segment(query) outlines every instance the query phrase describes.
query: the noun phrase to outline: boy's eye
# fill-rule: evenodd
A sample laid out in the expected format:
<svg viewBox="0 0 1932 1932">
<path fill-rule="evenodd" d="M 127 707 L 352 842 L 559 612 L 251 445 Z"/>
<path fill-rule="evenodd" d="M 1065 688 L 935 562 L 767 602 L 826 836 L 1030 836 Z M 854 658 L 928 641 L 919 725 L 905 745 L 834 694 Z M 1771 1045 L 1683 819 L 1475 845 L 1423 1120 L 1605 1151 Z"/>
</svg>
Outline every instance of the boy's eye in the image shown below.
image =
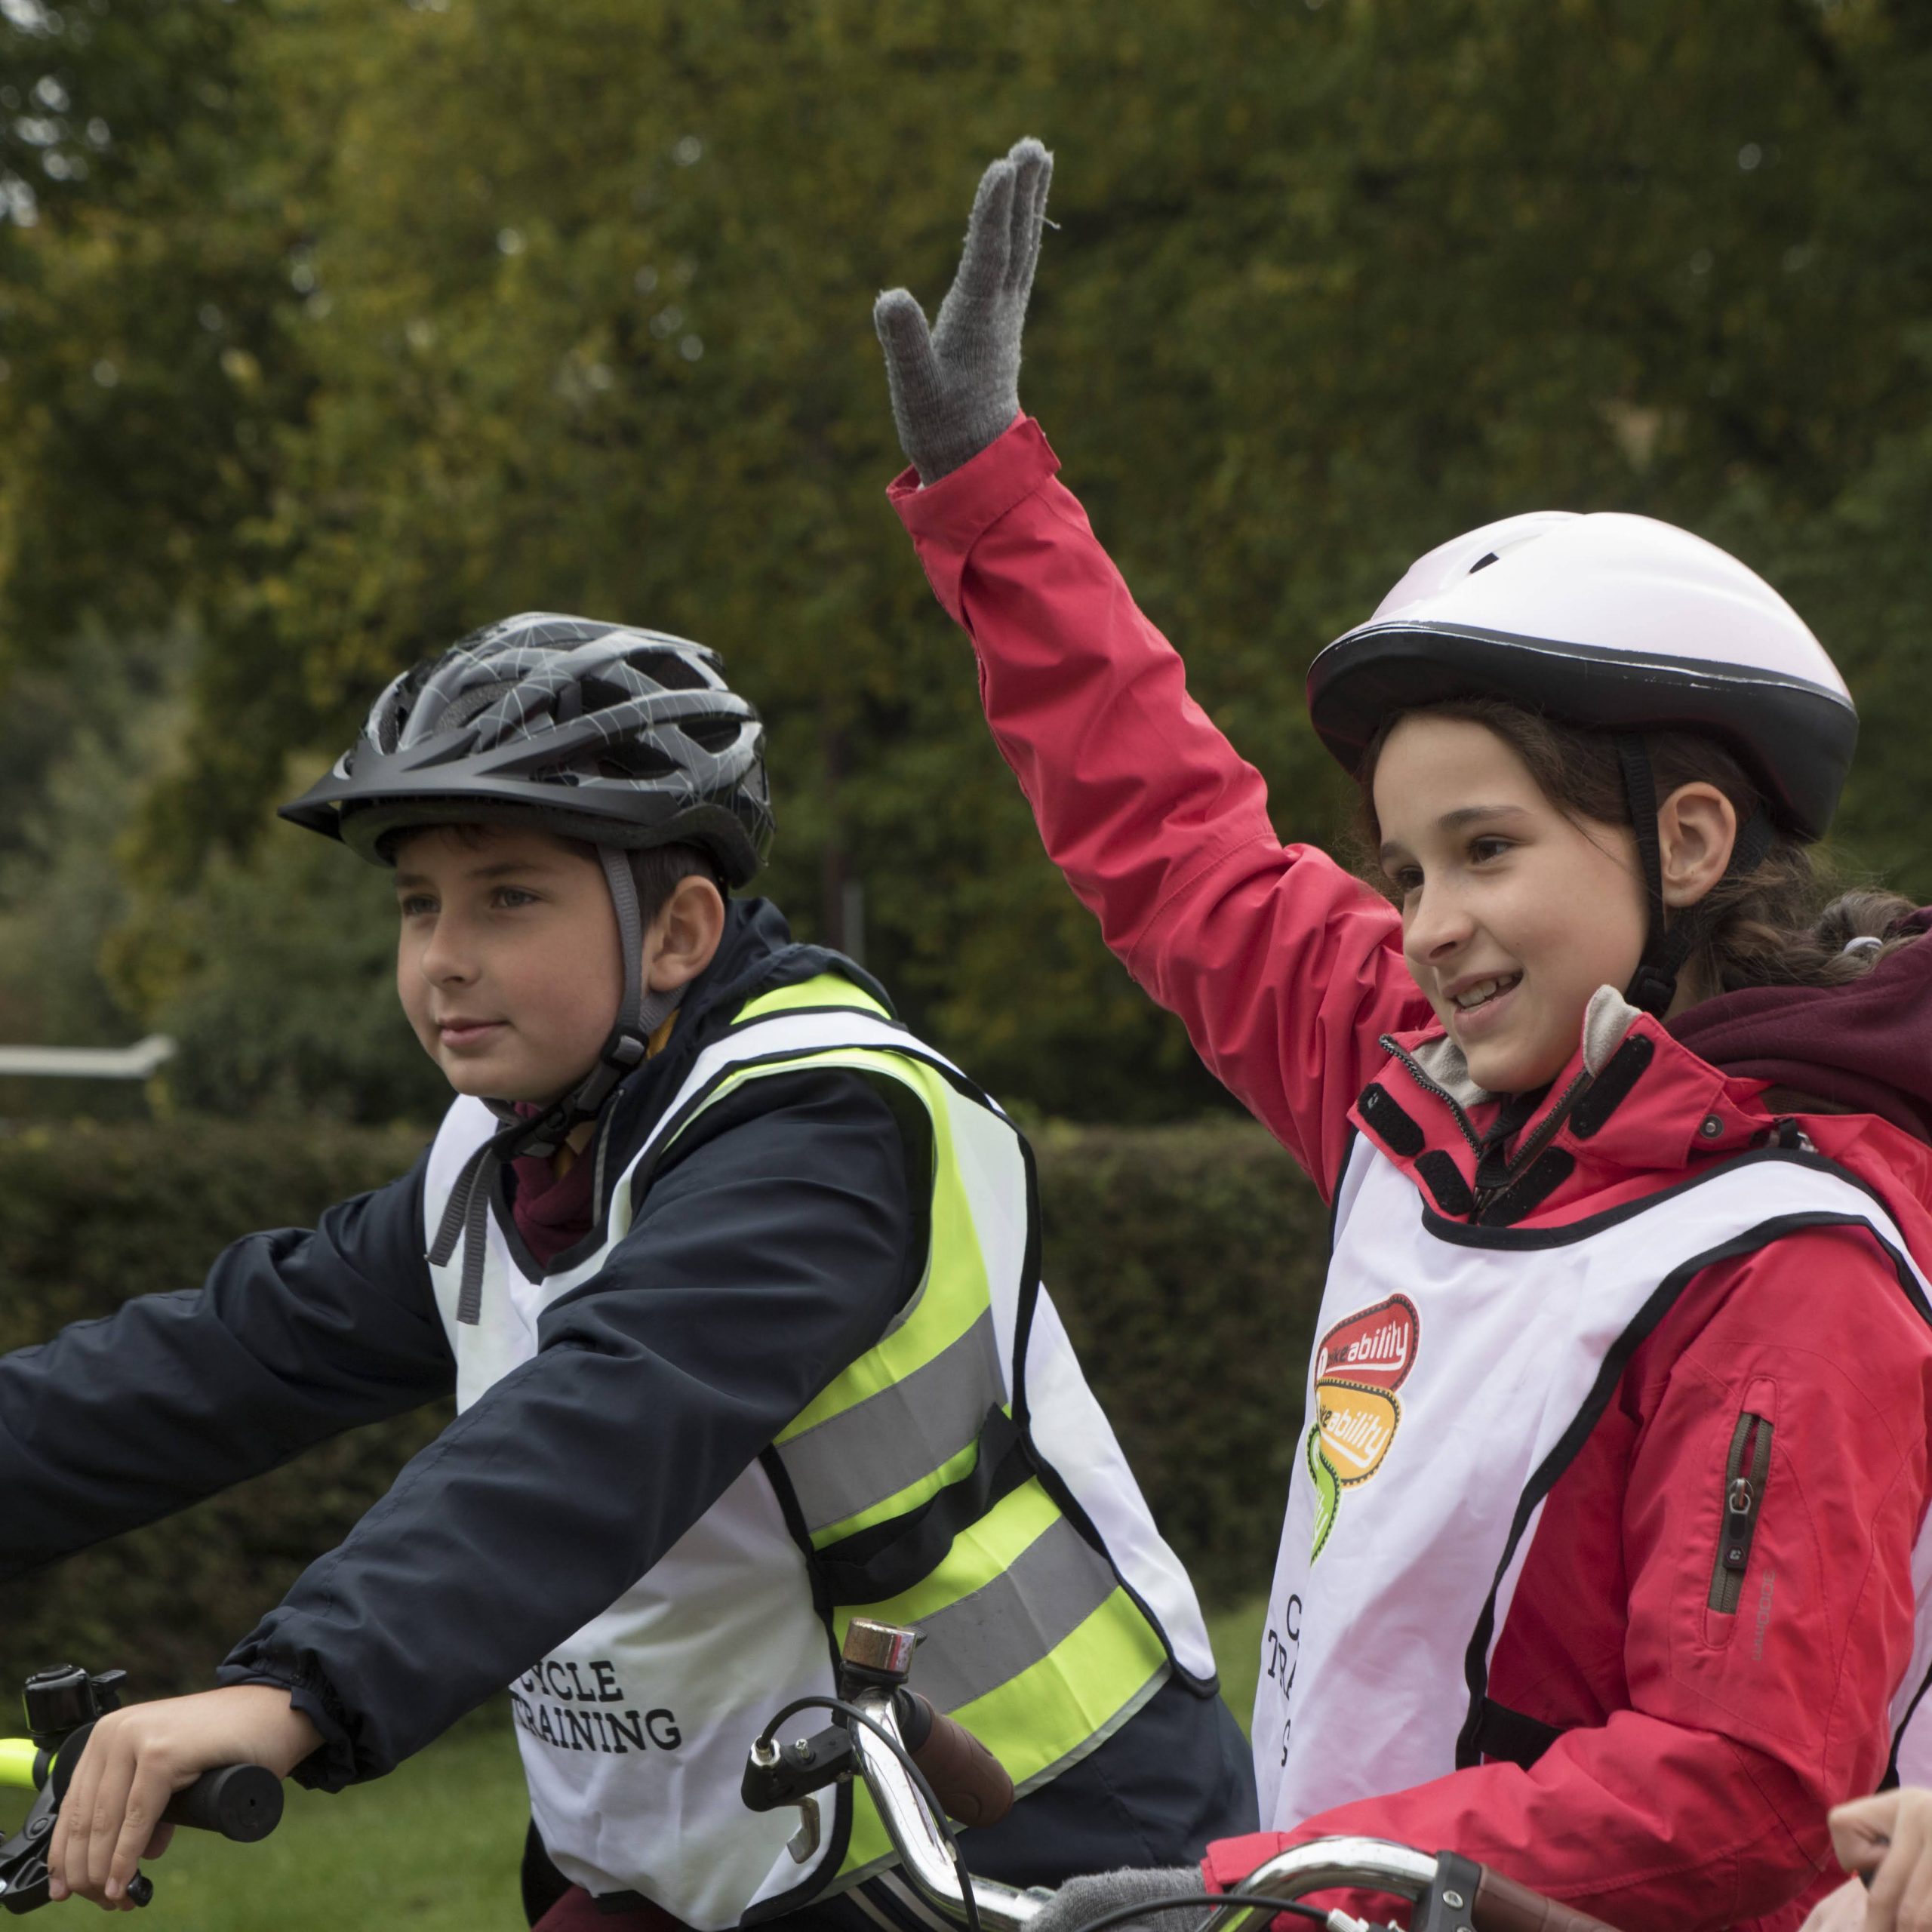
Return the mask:
<svg viewBox="0 0 1932 1932">
<path fill-rule="evenodd" d="M 435 901 L 426 894 L 411 894 L 401 897 L 398 901 L 399 915 L 405 919 L 426 915 L 435 910 Z"/>
<path fill-rule="evenodd" d="M 494 902 L 499 907 L 510 909 L 537 903 L 537 895 L 521 888 L 506 886 L 498 888 L 494 895 Z"/>
</svg>

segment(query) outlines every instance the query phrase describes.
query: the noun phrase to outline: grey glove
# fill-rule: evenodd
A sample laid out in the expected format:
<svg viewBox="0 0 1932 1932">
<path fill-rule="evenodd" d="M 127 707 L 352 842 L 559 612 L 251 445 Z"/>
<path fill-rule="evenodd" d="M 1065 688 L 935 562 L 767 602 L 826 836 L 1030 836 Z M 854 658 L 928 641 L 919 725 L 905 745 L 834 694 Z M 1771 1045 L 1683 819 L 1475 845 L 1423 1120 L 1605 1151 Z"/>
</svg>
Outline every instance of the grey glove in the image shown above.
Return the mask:
<svg viewBox="0 0 1932 1932">
<path fill-rule="evenodd" d="M 1209 1906 L 1204 1880 L 1198 1866 L 1171 1869 L 1124 1869 L 1096 1875 L 1075 1877 L 1059 1887 L 1032 1922 L 1029 1932 L 1075 1932 L 1105 1914 L 1129 1906 L 1191 1893 L 1200 1894 L 1202 1905 L 1198 1915 L 1179 1908 L 1158 1912 L 1131 1924 L 1148 1932 L 1189 1932 L 1206 1915 Z"/>
<path fill-rule="evenodd" d="M 875 302 L 873 319 L 884 352 L 894 417 L 902 447 L 926 485 L 962 465 L 997 438 L 1020 414 L 1017 390 L 1022 328 L 1037 260 L 1053 161 L 1040 141 L 1028 137 L 987 168 L 977 189 L 958 270 L 931 332 L 919 303 L 904 288 L 887 291 Z"/>
</svg>

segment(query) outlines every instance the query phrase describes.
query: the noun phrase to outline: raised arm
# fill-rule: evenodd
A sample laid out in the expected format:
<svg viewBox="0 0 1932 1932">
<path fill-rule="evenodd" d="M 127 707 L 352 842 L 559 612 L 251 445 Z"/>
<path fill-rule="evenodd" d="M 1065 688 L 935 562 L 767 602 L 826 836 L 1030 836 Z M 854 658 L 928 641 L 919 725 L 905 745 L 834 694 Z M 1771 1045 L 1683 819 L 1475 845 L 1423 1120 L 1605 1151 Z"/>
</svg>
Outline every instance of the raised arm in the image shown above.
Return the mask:
<svg viewBox="0 0 1932 1932">
<path fill-rule="evenodd" d="M 1037 425 L 1017 412 L 1020 333 L 1038 245 L 1051 157 L 1029 140 L 988 171 L 977 198 L 959 274 L 931 331 L 915 300 L 903 289 L 881 296 L 875 312 L 902 441 L 915 465 L 891 491 L 940 601 L 973 639 L 989 725 L 1032 808 L 1047 848 L 1136 980 L 1182 1020 L 1208 1066 L 1329 1190 L 1337 1180 L 1349 1107 L 1377 1060 L 1380 1033 L 1426 1024 L 1429 1013 L 1403 966 L 1394 912 L 1318 851 L 1281 842 L 1267 816 L 1266 787 L 1187 693 L 1182 661 L 1134 601 L 1073 497 L 1055 479 L 1057 463 Z"/>
</svg>

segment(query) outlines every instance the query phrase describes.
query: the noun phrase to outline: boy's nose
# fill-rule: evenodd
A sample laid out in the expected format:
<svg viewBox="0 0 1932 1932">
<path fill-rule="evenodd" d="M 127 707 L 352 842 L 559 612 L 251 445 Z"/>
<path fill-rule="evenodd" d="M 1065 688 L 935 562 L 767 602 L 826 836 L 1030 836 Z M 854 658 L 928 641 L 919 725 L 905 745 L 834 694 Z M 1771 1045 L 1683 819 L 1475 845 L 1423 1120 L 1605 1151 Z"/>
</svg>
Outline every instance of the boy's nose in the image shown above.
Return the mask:
<svg viewBox="0 0 1932 1932">
<path fill-rule="evenodd" d="M 474 977 L 473 962 L 459 932 L 440 921 L 420 956 L 419 966 L 424 979 L 432 983 L 441 985 L 461 983 Z"/>
</svg>

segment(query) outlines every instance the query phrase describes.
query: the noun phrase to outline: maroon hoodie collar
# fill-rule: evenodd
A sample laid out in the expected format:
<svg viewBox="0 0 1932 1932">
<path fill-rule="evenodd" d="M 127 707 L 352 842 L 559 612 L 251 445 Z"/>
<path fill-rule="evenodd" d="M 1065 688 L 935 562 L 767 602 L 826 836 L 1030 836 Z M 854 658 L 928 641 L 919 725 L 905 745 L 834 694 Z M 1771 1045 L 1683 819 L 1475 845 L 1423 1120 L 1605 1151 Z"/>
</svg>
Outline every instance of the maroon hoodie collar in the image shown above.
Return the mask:
<svg viewBox="0 0 1932 1932">
<path fill-rule="evenodd" d="M 1764 1081 L 1849 1111 L 1875 1114 L 1923 1141 L 1932 1141 L 1932 946 L 1914 943 L 1876 961 L 1869 973 L 1845 984 L 1823 987 L 1755 987 L 1718 996 L 1693 1006 L 1668 1024 L 1671 1035 L 1702 1058 L 1734 1077 Z M 1932 908 L 1921 909 L 1903 928 L 1920 936 L 1932 928 Z"/>
</svg>

